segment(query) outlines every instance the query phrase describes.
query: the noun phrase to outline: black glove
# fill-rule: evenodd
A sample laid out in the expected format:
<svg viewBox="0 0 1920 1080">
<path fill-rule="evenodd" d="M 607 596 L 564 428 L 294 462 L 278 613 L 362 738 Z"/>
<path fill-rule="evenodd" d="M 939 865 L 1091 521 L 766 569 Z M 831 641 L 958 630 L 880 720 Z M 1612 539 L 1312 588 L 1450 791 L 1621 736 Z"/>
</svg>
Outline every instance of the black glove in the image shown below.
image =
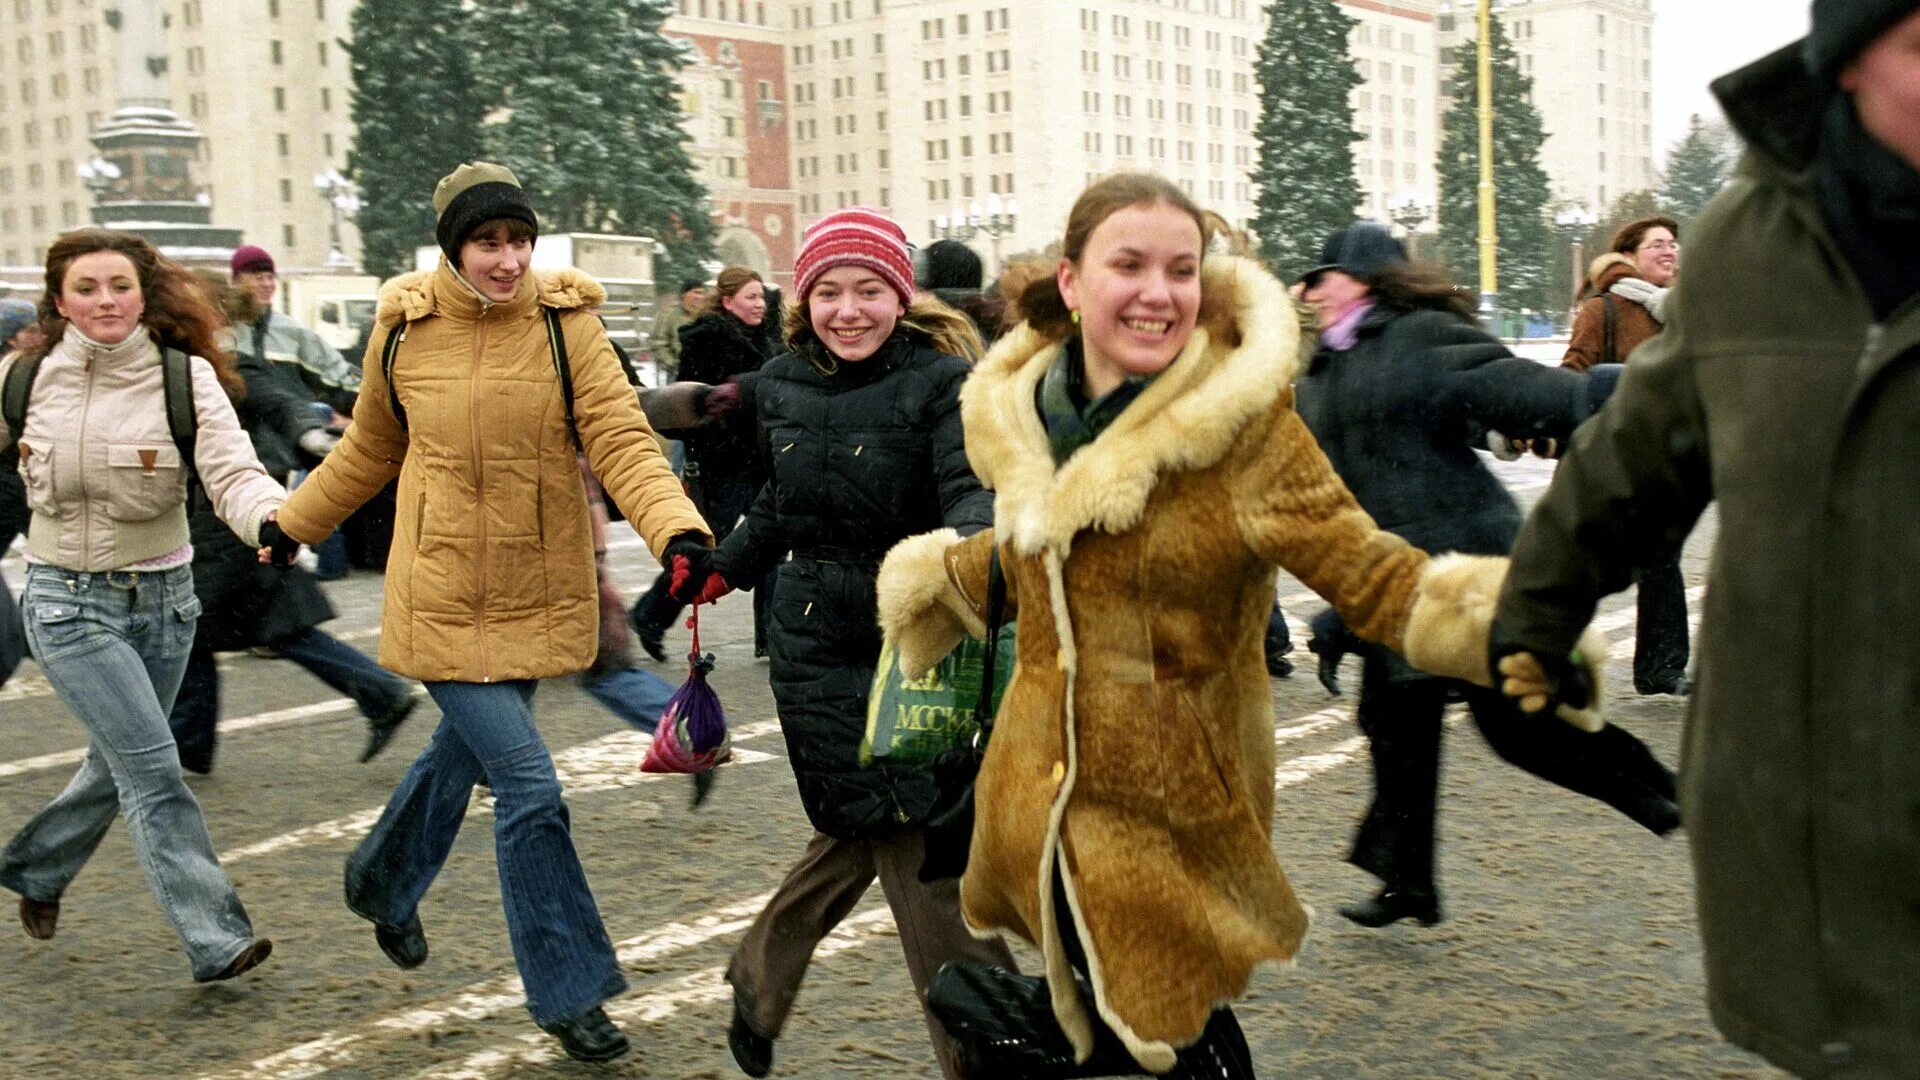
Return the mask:
<svg viewBox="0 0 1920 1080">
<path fill-rule="evenodd" d="M 674 601 L 684 604 L 692 602 L 701 592 L 708 579 L 713 573 L 713 549 L 701 533 L 681 533 L 672 539 L 664 549 L 662 558 L 664 569 L 671 577 L 669 594 Z"/>
<path fill-rule="evenodd" d="M 269 564 L 283 568 L 292 566 L 302 545 L 286 535 L 275 520 L 267 520 L 261 524 L 259 531 L 260 546 L 267 552 Z"/>
<path fill-rule="evenodd" d="M 1512 639 L 1496 619 L 1490 631 L 1490 672 L 1495 686 L 1526 714 L 1555 713 L 1561 704 L 1577 710 L 1587 709 L 1594 699 L 1595 687 L 1584 662 L 1577 652 L 1563 653 L 1537 649 Z"/>
<path fill-rule="evenodd" d="M 1339 677 L 1339 666 L 1357 641 L 1334 608 L 1326 608 L 1309 621 L 1311 635 L 1307 647 L 1318 659 L 1317 677 L 1322 686 L 1332 695 L 1341 697 L 1343 690 Z"/>
</svg>

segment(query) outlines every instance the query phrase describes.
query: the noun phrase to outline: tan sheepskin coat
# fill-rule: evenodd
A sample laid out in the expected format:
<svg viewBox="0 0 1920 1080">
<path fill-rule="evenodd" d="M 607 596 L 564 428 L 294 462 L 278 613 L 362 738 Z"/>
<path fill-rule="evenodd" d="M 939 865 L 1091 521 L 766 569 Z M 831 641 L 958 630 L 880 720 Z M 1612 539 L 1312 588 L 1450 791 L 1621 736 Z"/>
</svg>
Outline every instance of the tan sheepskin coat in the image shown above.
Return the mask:
<svg viewBox="0 0 1920 1080">
<path fill-rule="evenodd" d="M 1261 651 L 1278 565 L 1329 599 L 1359 634 L 1399 649 L 1427 668 L 1486 683 L 1486 620 L 1505 560 L 1428 556 L 1374 525 L 1337 477 L 1292 406 L 1299 336 L 1294 308 L 1277 282 L 1253 263 L 1220 256 L 1205 265 L 1203 323 L 1181 355 L 1098 438 L 1055 469 L 1034 391 L 1059 349 L 1023 324 L 997 345 L 962 388 L 968 457 L 996 498 L 996 529 L 961 542 L 950 530 L 905 540 L 888 558 L 879 578 L 881 621 L 910 671 L 933 662 L 967 632 L 981 634 L 989 554 L 999 544 L 1018 630 L 1017 664 L 976 789 L 978 814 L 961 900 L 974 931 L 1013 933 L 1043 948 L 1058 1020 L 1084 1055 L 1093 1041 L 1058 934 L 1059 919 L 1072 918 L 1086 948 L 1098 1011 L 1144 1066 L 1162 1072 L 1201 1034 L 1210 1010 L 1240 995 L 1255 964 L 1294 957 L 1310 918 L 1275 859 L 1271 837 L 1275 752 L 1271 690 Z M 1052 869 L 1062 864 L 1070 912 L 1052 904 Z"/>
<path fill-rule="evenodd" d="M 587 499 L 541 308 L 557 308 L 573 377 L 575 418 L 594 475 L 657 556 L 675 534 L 709 532 L 667 464 L 599 321 L 586 310 L 606 299 L 600 284 L 575 270 L 529 272 L 513 301 L 487 305 L 443 263 L 438 270 L 401 276 L 383 288 L 354 419 L 343 439 L 281 509 L 279 521 L 290 538 L 315 544 L 397 475 L 399 482 L 393 541 L 386 569 L 380 664 L 422 681 L 486 682 L 544 678 L 584 670 L 597 653 L 599 606 Z M 388 335 L 404 332 L 394 363 L 394 382 L 408 421 L 404 430 L 394 415 L 380 361 Z"/>
</svg>

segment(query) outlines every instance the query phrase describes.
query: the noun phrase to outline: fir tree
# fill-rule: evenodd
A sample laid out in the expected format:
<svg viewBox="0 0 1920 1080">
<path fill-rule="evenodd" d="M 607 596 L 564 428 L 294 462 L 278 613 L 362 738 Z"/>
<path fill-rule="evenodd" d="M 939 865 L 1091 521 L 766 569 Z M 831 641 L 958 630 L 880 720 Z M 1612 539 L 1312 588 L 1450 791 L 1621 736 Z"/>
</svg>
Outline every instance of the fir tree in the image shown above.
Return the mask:
<svg viewBox="0 0 1920 1080">
<path fill-rule="evenodd" d="M 1730 175 L 1732 159 L 1724 145 L 1708 128 L 1699 115 L 1695 114 L 1690 119 L 1688 132 L 1669 152 L 1663 195 L 1668 213 L 1683 226 L 1691 222 L 1726 182 Z"/>
<path fill-rule="evenodd" d="M 361 0 L 352 15 L 353 42 L 347 47 L 353 81 L 350 108 L 357 135 L 348 156 L 348 173 L 356 181 L 361 204 L 355 219 L 363 240 L 363 264 L 368 272 L 385 278 L 413 268 L 415 248 L 434 242 L 433 190 L 438 180 L 461 163 L 481 157 L 480 125 L 486 106 L 476 88 L 462 0 Z"/>
<path fill-rule="evenodd" d="M 1268 31 L 1258 50 L 1255 71 L 1260 86 L 1261 114 L 1256 131 L 1260 159 L 1252 177 L 1258 188 L 1252 230 L 1260 240 L 1260 254 L 1277 273 L 1288 279 L 1309 267 L 1327 235 L 1352 223 L 1362 196 L 1354 175 L 1353 142 L 1363 136 L 1353 129 L 1352 89 L 1362 81 L 1349 54 L 1348 33 L 1357 21 L 1340 10 L 1335 0 L 1275 0 L 1267 7 Z"/>
<path fill-rule="evenodd" d="M 677 73 L 688 62 L 683 48 L 662 35 L 660 28 L 674 7 L 664 0 L 477 0 L 478 26 L 511 27 L 510 45 L 491 53 L 484 73 L 499 80 L 500 121 L 486 128 L 489 153 L 514 168 L 548 231 L 614 232 L 649 236 L 666 245 L 666 256 L 654 269 L 659 281 L 701 275 L 715 235 L 705 189 L 695 175 L 682 124 Z"/>
<path fill-rule="evenodd" d="M 1553 244 L 1546 213 L 1551 194 L 1547 176 L 1538 159 L 1546 135 L 1539 115 L 1531 103 L 1531 79 L 1521 73 L 1514 50 L 1497 18 L 1491 21 L 1494 110 L 1494 157 L 1499 301 L 1503 310 L 1547 309 Z M 1461 284 L 1477 288 L 1479 263 L 1478 228 L 1479 133 L 1476 111 L 1478 72 L 1471 43 L 1462 48 L 1464 57 L 1448 90 L 1451 103 L 1444 117 L 1439 160 L 1438 255 Z"/>
</svg>

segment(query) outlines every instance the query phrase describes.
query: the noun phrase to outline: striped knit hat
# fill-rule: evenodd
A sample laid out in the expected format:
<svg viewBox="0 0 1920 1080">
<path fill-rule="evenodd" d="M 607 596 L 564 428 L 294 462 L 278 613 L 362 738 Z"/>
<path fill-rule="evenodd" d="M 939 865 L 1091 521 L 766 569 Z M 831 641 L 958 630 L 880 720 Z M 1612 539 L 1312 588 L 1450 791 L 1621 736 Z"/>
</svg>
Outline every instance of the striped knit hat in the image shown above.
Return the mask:
<svg viewBox="0 0 1920 1080">
<path fill-rule="evenodd" d="M 872 270 L 900 294 L 902 304 L 910 303 L 914 293 L 914 272 L 905 234 L 899 225 L 879 211 L 855 206 L 825 216 L 806 230 L 794 267 L 797 296 L 804 300 L 822 275 L 840 265 L 858 265 Z"/>
</svg>

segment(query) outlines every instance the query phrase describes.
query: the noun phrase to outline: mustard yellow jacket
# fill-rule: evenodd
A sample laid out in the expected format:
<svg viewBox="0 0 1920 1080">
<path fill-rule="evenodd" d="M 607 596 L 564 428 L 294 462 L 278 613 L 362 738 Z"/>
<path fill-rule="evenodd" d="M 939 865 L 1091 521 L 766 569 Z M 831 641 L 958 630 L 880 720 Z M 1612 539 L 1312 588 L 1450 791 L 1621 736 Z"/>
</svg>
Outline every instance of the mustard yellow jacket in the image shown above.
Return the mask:
<svg viewBox="0 0 1920 1080">
<path fill-rule="evenodd" d="M 602 287 L 576 270 L 529 273 L 512 302 L 487 303 L 443 262 L 437 270 L 401 276 L 383 288 L 353 423 L 337 446 L 280 511 L 279 522 L 290 538 L 316 544 L 397 475 L 399 483 L 393 542 L 387 565 L 380 663 L 398 673 L 425 681 L 483 682 L 544 678 L 586 669 L 595 655 L 599 613 L 589 515 L 541 307 L 558 308 L 573 377 L 575 417 L 592 471 L 657 556 L 678 533 L 710 534 L 663 457 L 598 319 L 584 310 L 605 300 Z M 402 333 L 392 377 L 408 425 L 403 429 L 390 405 L 388 385 L 379 364 L 388 335 Z"/>
</svg>

